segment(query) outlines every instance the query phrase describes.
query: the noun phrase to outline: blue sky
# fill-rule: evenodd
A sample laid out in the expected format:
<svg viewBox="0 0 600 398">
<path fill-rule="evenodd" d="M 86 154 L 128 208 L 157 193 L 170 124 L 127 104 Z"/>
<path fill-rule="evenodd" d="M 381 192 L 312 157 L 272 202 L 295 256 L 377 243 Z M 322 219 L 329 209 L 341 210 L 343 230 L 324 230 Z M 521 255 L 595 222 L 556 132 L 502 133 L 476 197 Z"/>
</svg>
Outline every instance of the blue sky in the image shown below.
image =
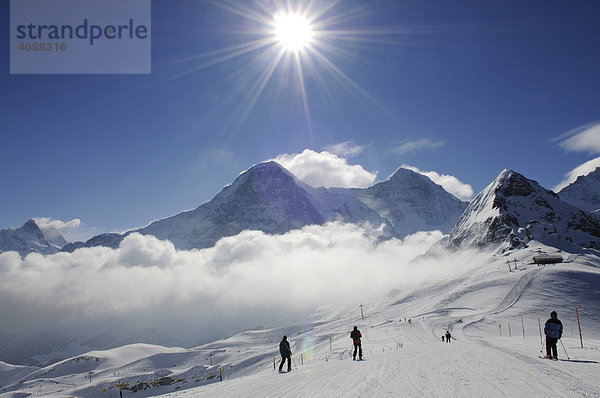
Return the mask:
<svg viewBox="0 0 600 398">
<path fill-rule="evenodd" d="M 286 2 L 258 1 L 176 1 L 152 1 L 152 73 L 148 75 L 9 75 L 8 39 L 0 42 L 3 58 L 0 74 L 0 169 L 2 173 L 0 228 L 18 227 L 32 216 L 64 221 L 82 220 L 71 236 L 133 228 L 202 204 L 254 163 L 275 158 L 300 172 L 313 169 L 328 175 L 314 183 L 336 185 L 332 178 L 343 178 L 346 186 L 385 179 L 401 164 L 447 176 L 456 187 L 471 186 L 475 195 L 508 167 L 552 189 L 581 164 L 599 165 L 600 143 L 600 4 L 596 1 L 472 1 L 434 2 L 412 1 L 363 1 L 315 2 L 308 14 L 309 19 L 328 4 L 336 4 L 313 21 L 315 52 L 305 49 L 300 53 L 305 95 L 301 88 L 293 53 L 285 52 L 261 91 L 257 87 L 282 47 L 277 43 L 234 57 L 228 50 L 271 35 L 270 27 L 247 16 L 251 10 L 267 22 Z M 2 2 L 0 32 L 9 36 L 9 1 Z M 291 3 L 296 9 L 305 9 L 306 2 Z"/>
</svg>

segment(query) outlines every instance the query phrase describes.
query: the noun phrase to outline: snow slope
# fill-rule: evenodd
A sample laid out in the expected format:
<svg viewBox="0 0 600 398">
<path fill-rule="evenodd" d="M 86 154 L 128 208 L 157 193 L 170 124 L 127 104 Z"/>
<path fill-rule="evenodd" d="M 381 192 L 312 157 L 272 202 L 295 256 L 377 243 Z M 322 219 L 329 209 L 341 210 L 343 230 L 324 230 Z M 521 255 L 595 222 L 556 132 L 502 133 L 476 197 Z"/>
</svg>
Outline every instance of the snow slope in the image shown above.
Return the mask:
<svg viewBox="0 0 600 398">
<path fill-rule="evenodd" d="M 91 352 L 15 378 L 0 393 L 4 397 L 46 396 L 118 397 L 118 382 L 123 383 L 125 397 L 243 397 L 368 397 L 401 396 L 461 397 L 468 396 L 589 397 L 600 396 L 600 289 L 600 257 L 596 250 L 584 250 L 579 253 L 566 253 L 534 241 L 527 248 L 501 255 L 462 250 L 453 254 L 451 275 L 428 281 L 410 290 L 394 291 L 378 302 L 357 302 L 325 306 L 305 324 L 248 332 L 192 349 L 170 348 L 137 344 L 102 352 Z M 560 362 L 539 359 L 541 344 L 537 318 L 543 323 L 551 310 L 556 310 L 565 327 L 563 342 L 567 352 L 559 345 Z M 293 351 L 294 368 L 290 374 L 278 374 L 273 369 L 273 358 L 278 358 L 277 345 L 283 334 L 288 335 Z M 350 360 L 349 332 L 354 324 L 363 332 L 364 363 Z M 567 262 L 546 266 L 532 265 L 530 257 L 540 253 L 561 254 Z M 450 264 L 447 257 L 432 258 L 433 254 L 417 259 L 415 270 L 430 260 Z M 575 308 L 579 310 L 584 347 L 580 346 Z M 450 343 L 442 343 L 440 336 L 449 329 L 455 339 Z M 365 318 L 361 320 L 359 304 L 363 304 Z M 219 368 L 224 380 L 219 381 Z"/>
</svg>

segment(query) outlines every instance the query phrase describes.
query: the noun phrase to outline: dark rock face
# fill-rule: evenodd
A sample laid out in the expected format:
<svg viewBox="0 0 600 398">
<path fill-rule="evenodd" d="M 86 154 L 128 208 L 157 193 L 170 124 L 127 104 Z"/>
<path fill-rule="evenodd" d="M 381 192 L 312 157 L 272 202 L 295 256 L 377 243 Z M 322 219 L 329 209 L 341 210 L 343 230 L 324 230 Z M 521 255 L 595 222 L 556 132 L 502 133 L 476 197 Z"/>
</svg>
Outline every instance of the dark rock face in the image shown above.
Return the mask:
<svg viewBox="0 0 600 398">
<path fill-rule="evenodd" d="M 529 181 L 523 176 L 519 174 L 515 173 L 511 173 L 503 184 L 499 185 L 495 191 L 502 197 L 519 196 L 526 197 L 530 195 L 535 192 Z"/>
</svg>

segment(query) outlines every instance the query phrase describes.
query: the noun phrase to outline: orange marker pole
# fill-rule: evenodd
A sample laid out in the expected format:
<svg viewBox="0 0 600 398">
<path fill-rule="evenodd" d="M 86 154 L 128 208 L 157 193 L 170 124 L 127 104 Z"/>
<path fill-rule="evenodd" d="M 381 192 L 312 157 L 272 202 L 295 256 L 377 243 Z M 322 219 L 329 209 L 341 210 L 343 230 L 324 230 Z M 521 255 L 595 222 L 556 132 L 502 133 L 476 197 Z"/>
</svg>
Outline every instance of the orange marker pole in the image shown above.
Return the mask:
<svg viewBox="0 0 600 398">
<path fill-rule="evenodd" d="M 577 306 L 576 308 L 576 312 L 578 325 L 580 337 L 581 348 L 583 348 L 582 335 L 581 331 L 579 315 Z"/>
</svg>

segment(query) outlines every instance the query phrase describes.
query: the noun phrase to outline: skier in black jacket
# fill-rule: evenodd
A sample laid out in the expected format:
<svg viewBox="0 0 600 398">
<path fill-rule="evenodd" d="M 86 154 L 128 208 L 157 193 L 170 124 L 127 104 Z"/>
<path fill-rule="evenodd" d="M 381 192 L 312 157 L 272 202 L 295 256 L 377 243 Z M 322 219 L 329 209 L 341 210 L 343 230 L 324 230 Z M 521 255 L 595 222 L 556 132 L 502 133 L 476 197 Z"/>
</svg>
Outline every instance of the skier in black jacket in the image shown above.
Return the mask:
<svg viewBox="0 0 600 398">
<path fill-rule="evenodd" d="M 284 335 L 282 340 L 279 345 L 279 348 L 282 359 L 279 368 L 279 372 L 282 372 L 283 367 L 286 360 L 287 360 L 287 364 L 288 366 L 287 371 L 290 372 L 291 370 L 291 357 L 292 353 L 289 342 L 287 341 L 287 337 L 288 336 Z"/>
<path fill-rule="evenodd" d="M 557 318 L 557 314 L 554 310 L 550 314 L 551 318 L 547 320 L 545 324 L 544 331 L 546 338 L 546 354 L 548 354 L 544 358 L 558 360 L 557 351 L 557 344 L 558 340 L 562 337 L 563 327 L 562 322 Z"/>
</svg>

